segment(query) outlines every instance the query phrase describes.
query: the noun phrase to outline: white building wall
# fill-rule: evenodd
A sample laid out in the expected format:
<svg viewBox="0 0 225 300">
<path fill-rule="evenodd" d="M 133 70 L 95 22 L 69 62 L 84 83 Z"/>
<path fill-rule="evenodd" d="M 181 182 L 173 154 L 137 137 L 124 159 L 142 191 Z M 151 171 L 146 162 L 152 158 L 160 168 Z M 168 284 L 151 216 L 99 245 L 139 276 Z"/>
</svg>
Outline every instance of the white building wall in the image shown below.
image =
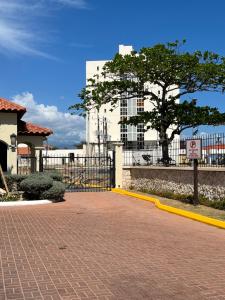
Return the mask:
<svg viewBox="0 0 225 300">
<path fill-rule="evenodd" d="M 71 160 L 70 155 L 73 154 L 74 156 L 73 162 L 76 163 L 80 163 L 83 161 L 84 151 L 83 149 L 65 149 L 47 150 L 46 149 L 42 151 L 42 156 L 44 157 L 43 162 L 44 165 L 51 166 L 61 165 L 68 164 Z"/>
</svg>

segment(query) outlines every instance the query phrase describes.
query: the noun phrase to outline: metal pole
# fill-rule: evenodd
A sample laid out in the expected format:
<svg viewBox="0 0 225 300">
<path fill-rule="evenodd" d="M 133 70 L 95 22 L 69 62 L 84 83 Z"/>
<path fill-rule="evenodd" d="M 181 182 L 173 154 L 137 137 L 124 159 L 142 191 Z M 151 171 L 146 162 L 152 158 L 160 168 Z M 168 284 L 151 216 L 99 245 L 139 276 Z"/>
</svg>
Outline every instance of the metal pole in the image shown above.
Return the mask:
<svg viewBox="0 0 225 300">
<path fill-rule="evenodd" d="M 199 201 L 198 188 L 198 160 L 196 159 L 194 159 L 194 194 L 193 205 L 199 205 Z"/>
<path fill-rule="evenodd" d="M 106 156 L 108 156 L 108 127 L 107 120 L 105 117 L 105 134 L 106 148 Z"/>
<path fill-rule="evenodd" d="M 99 113 L 98 116 L 98 126 L 97 124 L 98 128 L 98 154 L 100 158 L 100 126 Z"/>
<path fill-rule="evenodd" d="M 90 154 L 90 113 L 88 110 L 86 124 L 87 131 L 86 135 L 87 134 L 86 138 L 87 138 L 86 155 L 89 156 Z"/>
<path fill-rule="evenodd" d="M 105 119 L 103 116 L 103 124 L 102 122 L 103 134 L 102 133 L 103 136 L 103 154 L 105 157 Z"/>
</svg>

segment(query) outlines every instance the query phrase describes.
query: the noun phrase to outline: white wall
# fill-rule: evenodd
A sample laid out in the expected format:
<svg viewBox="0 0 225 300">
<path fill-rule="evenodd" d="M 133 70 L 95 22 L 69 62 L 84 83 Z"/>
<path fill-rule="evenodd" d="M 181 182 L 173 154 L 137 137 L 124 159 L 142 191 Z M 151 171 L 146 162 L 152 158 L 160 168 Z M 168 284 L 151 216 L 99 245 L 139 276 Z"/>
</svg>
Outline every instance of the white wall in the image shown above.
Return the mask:
<svg viewBox="0 0 225 300">
<path fill-rule="evenodd" d="M 74 161 L 78 162 L 76 163 L 81 163 L 83 159 L 82 156 L 84 156 L 84 150 L 82 149 L 57 149 L 55 150 L 43 150 L 42 152 L 42 156 L 45 157 L 45 156 L 48 158 L 44 158 L 43 162 L 44 166 L 45 164 L 49 166 L 66 164 L 70 162 L 70 157 L 69 159 L 70 153 L 73 153 L 74 155 Z"/>
</svg>

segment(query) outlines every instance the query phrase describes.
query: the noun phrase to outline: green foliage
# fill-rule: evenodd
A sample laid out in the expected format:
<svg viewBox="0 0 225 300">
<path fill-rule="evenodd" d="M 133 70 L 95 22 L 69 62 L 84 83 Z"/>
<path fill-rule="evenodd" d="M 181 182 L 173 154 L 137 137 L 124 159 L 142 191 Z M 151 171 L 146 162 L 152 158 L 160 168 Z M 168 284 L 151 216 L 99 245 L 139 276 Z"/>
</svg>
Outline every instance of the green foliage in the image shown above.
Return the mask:
<svg viewBox="0 0 225 300">
<path fill-rule="evenodd" d="M 57 201 L 63 200 L 64 195 L 65 191 L 65 186 L 62 182 L 54 181 L 52 187 L 51 187 L 47 190 L 43 192 L 41 196 L 43 199 L 47 199 Z"/>
<path fill-rule="evenodd" d="M 189 195 L 181 194 L 174 193 L 170 191 L 162 191 L 145 189 L 141 189 L 138 191 L 145 193 L 154 195 L 170 199 L 178 200 L 179 201 L 190 204 L 193 204 L 193 195 Z M 199 197 L 199 203 L 206 206 L 221 210 L 225 210 L 225 199 L 221 200 L 213 199 L 215 200 L 209 200 L 204 196 L 200 194 Z M 132 190 L 135 188 L 132 186 L 129 188 Z"/>
<path fill-rule="evenodd" d="M 20 190 L 20 184 L 23 180 L 27 178 L 27 175 L 23 175 L 11 174 L 13 175 L 8 175 L 5 177 L 6 179 L 7 184 L 9 189 L 9 191 L 11 191 L 15 188 L 16 190 Z"/>
<path fill-rule="evenodd" d="M 63 178 L 62 174 L 56 171 L 48 171 L 44 172 L 44 174 L 50 177 L 55 181 L 62 181 L 63 179 Z"/>
<path fill-rule="evenodd" d="M 221 210 L 225 210 L 225 199 L 221 200 L 209 200 L 205 198 L 201 197 L 200 198 L 200 204 L 211 207 L 217 209 Z"/>
<path fill-rule="evenodd" d="M 225 121 L 225 113 L 220 113 L 216 107 L 203 106 L 198 106 L 194 94 L 200 92 L 219 92 L 223 93 L 225 90 L 225 58 L 215 53 L 209 51 L 182 52 L 181 47 L 185 42 L 174 41 L 174 43 L 160 44 L 147 48 L 143 48 L 138 52 L 134 52 L 129 55 L 124 55 L 116 54 L 113 60 L 106 63 L 102 74 L 105 78 L 103 82 L 97 80 L 97 75 L 88 80 L 88 85 L 80 92 L 81 103 L 71 106 L 70 109 L 80 112 L 84 114 L 93 108 L 99 109 L 103 104 L 110 103 L 113 110 L 119 101 L 139 98 L 151 102 L 153 109 L 150 111 L 143 112 L 122 121 L 122 123 L 134 125 L 136 126 L 141 123 L 146 126 L 146 130 L 151 129 L 155 130 L 159 133 L 160 143 L 162 146 L 163 158 L 168 159 L 168 145 L 171 143 L 175 136 L 180 134 L 185 129 L 202 125 L 219 125 Z M 173 128 L 168 135 L 168 128 Z M 180 98 L 183 103 L 178 103 Z M 154 88 L 150 85 L 154 83 Z"/>
<path fill-rule="evenodd" d="M 35 199 L 37 200 L 41 198 L 41 194 L 45 191 L 52 187 L 53 183 L 53 179 L 45 174 L 41 173 L 35 173 L 30 175 L 20 183 L 20 186 L 21 190 L 25 192 L 24 195 L 27 198 L 32 200 Z"/>
<path fill-rule="evenodd" d="M 23 190 L 25 198 L 29 199 L 30 200 L 48 199 L 56 201 L 62 200 L 64 196 L 65 190 L 65 185 L 61 182 L 62 178 L 62 177 L 59 172 L 53 172 L 35 173 L 28 176 L 20 183 L 21 190 Z"/>
<path fill-rule="evenodd" d="M 18 201 L 19 197 L 19 195 L 12 194 L 14 195 L 10 194 L 8 195 L 4 195 L 0 196 L 0 202 L 16 201 Z"/>
</svg>

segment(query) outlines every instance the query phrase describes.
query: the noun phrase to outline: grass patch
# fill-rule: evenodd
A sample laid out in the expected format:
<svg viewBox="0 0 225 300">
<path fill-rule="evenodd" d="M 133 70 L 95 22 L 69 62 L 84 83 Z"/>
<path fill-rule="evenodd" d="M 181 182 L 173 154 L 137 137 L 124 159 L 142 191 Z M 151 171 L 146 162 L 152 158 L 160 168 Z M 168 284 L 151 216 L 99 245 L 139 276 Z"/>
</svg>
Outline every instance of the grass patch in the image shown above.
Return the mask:
<svg viewBox="0 0 225 300">
<path fill-rule="evenodd" d="M 167 193 L 152 191 L 145 191 L 147 190 L 139 191 L 135 191 L 135 189 L 133 189 L 129 191 L 135 192 L 146 195 L 153 196 L 158 199 L 159 199 L 161 203 L 170 206 L 188 211 L 208 217 L 214 218 L 220 220 L 225 221 L 225 213 L 224 209 L 225 201 L 216 201 L 214 202 L 205 199 L 201 199 L 201 201 L 206 202 L 204 204 L 203 206 L 202 202 L 199 206 L 194 206 L 191 202 L 194 196 L 190 195 L 180 195 L 174 194 L 171 192 L 165 192 Z M 209 201 L 211 206 L 213 202 L 214 204 L 216 206 L 212 207 L 206 206 L 206 203 L 208 204 Z M 220 204 L 219 207 L 223 207 L 223 210 L 217 208 L 218 202 L 221 202 L 221 206 Z"/>
</svg>

